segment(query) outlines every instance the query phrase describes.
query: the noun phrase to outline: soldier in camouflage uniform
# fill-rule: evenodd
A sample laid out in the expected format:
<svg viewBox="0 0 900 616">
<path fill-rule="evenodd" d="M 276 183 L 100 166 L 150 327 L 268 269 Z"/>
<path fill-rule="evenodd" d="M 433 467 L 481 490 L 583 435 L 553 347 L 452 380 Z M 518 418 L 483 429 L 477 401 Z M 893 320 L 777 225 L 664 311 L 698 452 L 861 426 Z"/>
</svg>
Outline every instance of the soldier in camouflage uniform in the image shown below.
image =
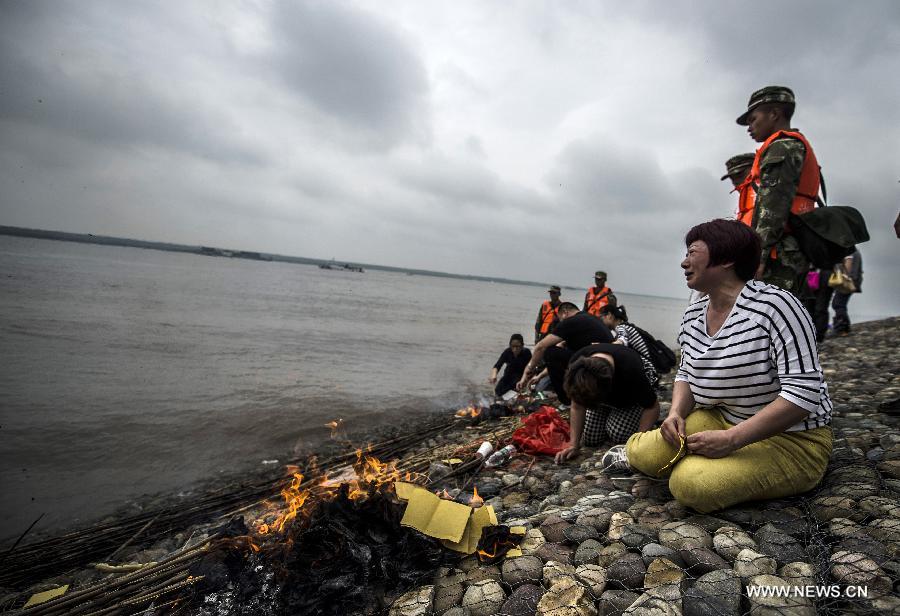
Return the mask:
<svg viewBox="0 0 900 616">
<path fill-rule="evenodd" d="M 745 180 L 749 173 L 755 158 L 755 153 L 744 153 L 733 156 L 726 161 L 726 173 L 721 178 L 721 182 L 729 178 L 736 190 Z"/>
<path fill-rule="evenodd" d="M 737 119 L 737 123 L 748 127 L 748 133 L 756 141 L 764 144 L 757 153 L 750 175 L 745 182 L 758 191 L 750 225 L 759 235 L 762 241 L 761 263 L 756 278 L 790 291 L 803 301 L 809 293 L 805 283 L 810 261 L 800 250 L 796 239 L 786 231 L 788 217 L 797 199 L 811 200 L 808 208 L 812 208 L 818 189 L 818 165 L 808 144 L 796 129 L 789 128 L 795 105 L 794 93 L 788 88 L 779 86 L 768 86 L 753 93 L 750 98 L 747 111 Z M 812 157 L 811 166 L 815 168 L 815 194 L 798 193 L 803 169 L 808 155 Z M 766 144 L 778 131 L 789 131 L 793 136 L 781 135 Z"/>
</svg>

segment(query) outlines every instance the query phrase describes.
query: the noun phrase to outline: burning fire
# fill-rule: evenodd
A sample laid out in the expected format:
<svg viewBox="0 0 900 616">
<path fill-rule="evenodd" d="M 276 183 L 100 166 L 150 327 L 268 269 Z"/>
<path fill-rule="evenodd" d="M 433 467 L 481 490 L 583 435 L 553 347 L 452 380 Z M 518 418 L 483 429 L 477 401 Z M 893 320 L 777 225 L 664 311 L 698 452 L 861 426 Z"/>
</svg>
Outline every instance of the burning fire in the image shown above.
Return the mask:
<svg viewBox="0 0 900 616">
<path fill-rule="evenodd" d="M 327 473 L 319 475 L 313 465 L 312 473 L 318 475 L 308 479 L 294 465 L 287 468 L 292 478 L 290 484 L 281 490 L 283 506 L 271 522 L 261 521 L 256 525 L 256 530 L 259 535 L 264 535 L 274 532 L 283 532 L 288 525 L 303 514 L 305 504 L 331 500 L 336 497 L 345 483 L 348 487 L 348 499 L 353 500 L 365 499 L 368 495 L 385 487 L 392 491 L 394 481 L 420 482 L 424 477 L 417 473 L 404 472 L 397 468 L 397 461 L 382 462 L 373 456 L 367 455 L 361 450 L 356 451 L 356 462 L 342 469 L 331 478 Z M 263 517 L 270 518 L 272 512 Z"/>
<path fill-rule="evenodd" d="M 477 491 L 477 487 L 473 486 L 473 495 L 469 503 L 470 507 L 477 508 L 483 506 L 484 502 L 483 498 L 479 495 Z"/>
<path fill-rule="evenodd" d="M 465 418 L 469 417 L 474 418 L 478 417 L 480 414 L 482 409 L 474 405 L 470 405 L 466 407 L 457 411 L 455 414 L 456 417 Z"/>
</svg>

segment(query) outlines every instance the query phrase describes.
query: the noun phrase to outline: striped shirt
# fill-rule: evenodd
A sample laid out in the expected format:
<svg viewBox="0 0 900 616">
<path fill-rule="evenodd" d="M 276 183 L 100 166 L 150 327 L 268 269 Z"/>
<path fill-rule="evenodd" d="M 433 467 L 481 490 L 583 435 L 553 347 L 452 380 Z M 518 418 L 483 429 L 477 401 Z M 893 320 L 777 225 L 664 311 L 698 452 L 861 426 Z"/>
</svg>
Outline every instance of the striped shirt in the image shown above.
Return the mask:
<svg viewBox="0 0 900 616">
<path fill-rule="evenodd" d="M 709 298 L 705 297 L 690 305 L 684 315 L 678 340 L 682 350 L 680 366 L 674 380 L 688 382 L 697 405 L 718 407 L 727 421 L 736 424 L 751 417 L 779 396 L 807 411 L 807 418 L 791 427 L 787 431 L 802 431 L 831 424 L 832 405 L 818 358 L 815 335 L 811 318 L 800 302 L 792 294 L 775 286 L 751 280 L 745 285 L 720 330 L 713 335 L 707 335 L 706 316 Z"/>
<path fill-rule="evenodd" d="M 643 357 L 649 361 L 650 359 L 650 353 L 643 338 L 634 327 L 627 323 L 623 323 L 615 327 L 615 332 L 620 339 L 622 339 L 626 346 L 635 350 Z"/>
</svg>

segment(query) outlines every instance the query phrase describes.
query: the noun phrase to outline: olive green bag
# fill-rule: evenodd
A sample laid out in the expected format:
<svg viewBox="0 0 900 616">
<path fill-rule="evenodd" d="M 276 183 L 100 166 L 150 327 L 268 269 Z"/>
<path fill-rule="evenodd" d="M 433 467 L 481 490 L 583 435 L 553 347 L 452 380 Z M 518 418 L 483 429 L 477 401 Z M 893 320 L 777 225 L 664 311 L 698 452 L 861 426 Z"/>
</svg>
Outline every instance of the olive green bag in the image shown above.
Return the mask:
<svg viewBox="0 0 900 616">
<path fill-rule="evenodd" d="M 796 238 L 802 252 L 816 268 L 829 269 L 854 251 L 856 245 L 870 240 L 863 215 L 856 209 L 849 206 L 829 206 L 816 208 L 809 212 L 799 215 L 790 215 L 791 234 Z"/>
</svg>

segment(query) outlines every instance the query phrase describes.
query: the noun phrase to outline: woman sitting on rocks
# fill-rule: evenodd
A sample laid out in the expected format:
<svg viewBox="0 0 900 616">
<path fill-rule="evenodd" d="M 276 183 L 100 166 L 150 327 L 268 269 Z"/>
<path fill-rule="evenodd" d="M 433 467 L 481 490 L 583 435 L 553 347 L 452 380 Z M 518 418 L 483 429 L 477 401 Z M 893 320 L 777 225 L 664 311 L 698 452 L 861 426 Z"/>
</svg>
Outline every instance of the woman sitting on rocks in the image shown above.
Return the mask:
<svg viewBox="0 0 900 616">
<path fill-rule="evenodd" d="M 610 468 L 628 466 L 655 477 L 669 477 L 669 489 L 680 502 L 701 512 L 718 510 L 744 501 L 778 498 L 804 492 L 816 486 L 824 474 L 832 448 L 831 403 L 818 358 L 814 329 L 809 314 L 792 294 L 777 287 L 752 279 L 761 257 L 760 239 L 749 227 L 737 221 L 715 220 L 695 226 L 686 236 L 687 255 L 681 264 L 689 288 L 709 294 L 688 307 L 684 315 L 679 338 L 682 354 L 674 385 L 671 410 L 659 429 L 632 435 L 624 447 L 613 447 L 603 459 Z"/>
</svg>

